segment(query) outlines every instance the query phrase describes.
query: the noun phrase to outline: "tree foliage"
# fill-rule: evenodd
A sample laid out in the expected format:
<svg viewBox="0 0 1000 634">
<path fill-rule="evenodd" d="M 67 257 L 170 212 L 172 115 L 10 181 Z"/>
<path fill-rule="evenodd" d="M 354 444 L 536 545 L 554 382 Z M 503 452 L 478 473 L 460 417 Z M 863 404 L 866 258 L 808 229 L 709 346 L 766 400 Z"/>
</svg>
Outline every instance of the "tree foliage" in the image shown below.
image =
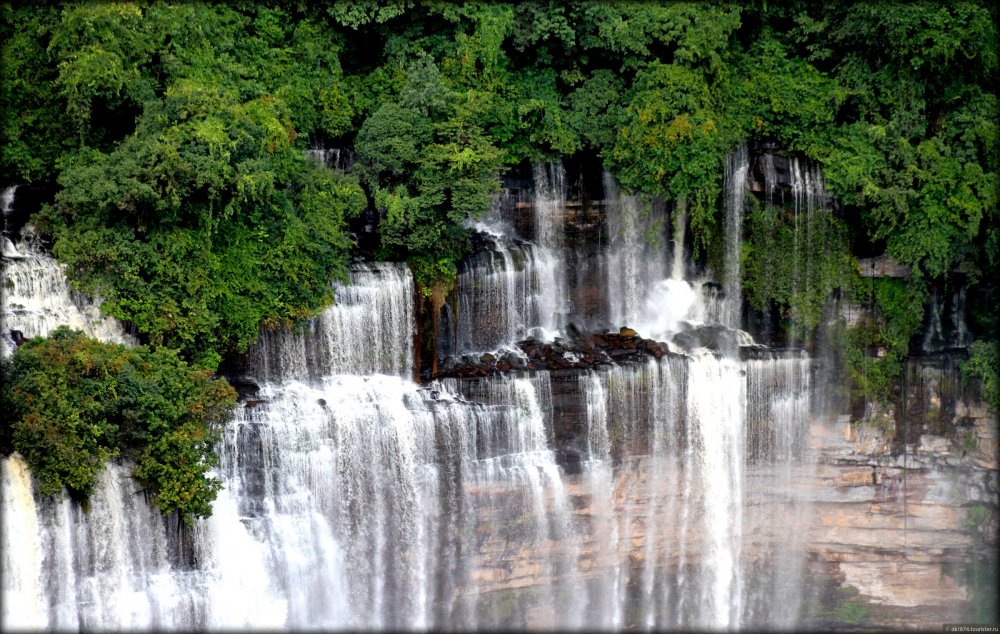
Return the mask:
<svg viewBox="0 0 1000 634">
<path fill-rule="evenodd" d="M 352 111 L 345 96 L 335 42 L 319 43 L 319 26 L 309 21 L 289 24 L 282 11 L 260 7 L 248 16 L 222 6 L 180 5 L 85 4 L 66 8 L 52 29 L 48 53 L 58 71 L 56 89 L 79 144 L 60 155 L 55 200 L 36 220 L 54 239 L 54 254 L 66 264 L 75 287 L 103 296 L 107 312 L 136 326 L 150 345 L 180 349 L 186 357 L 214 370 L 223 353 L 243 350 L 256 339 L 259 328 L 295 321 L 310 315 L 331 300 L 329 281 L 346 278 L 346 257 L 352 245 L 345 224 L 365 206 L 364 194 L 353 177 L 331 172 L 308 160 L 296 143 L 300 134 L 340 135 L 350 127 Z M 98 117 L 99 110 L 133 117 L 112 125 Z"/>
<path fill-rule="evenodd" d="M 967 380 L 975 376 L 982 382 L 985 399 L 995 416 L 1000 412 L 1000 348 L 997 341 L 982 339 L 971 344 L 969 350 L 970 356 L 961 366 L 963 377 Z"/>
<path fill-rule="evenodd" d="M 3 365 L 3 432 L 13 449 L 22 453 L 31 467 L 43 496 L 57 494 L 65 487 L 74 497 L 85 498 L 92 492 L 105 461 L 116 456 L 135 462 L 134 477 L 146 486 L 157 507 L 165 513 L 178 512 L 186 522 L 208 515 L 220 484 L 205 474 L 218 462 L 213 448 L 219 438 L 218 425 L 235 403 L 236 393 L 224 380 L 212 379 L 209 372 L 191 367 L 171 351 L 101 343 L 62 326 L 46 338 L 39 337 L 25 343 Z"/>
</svg>

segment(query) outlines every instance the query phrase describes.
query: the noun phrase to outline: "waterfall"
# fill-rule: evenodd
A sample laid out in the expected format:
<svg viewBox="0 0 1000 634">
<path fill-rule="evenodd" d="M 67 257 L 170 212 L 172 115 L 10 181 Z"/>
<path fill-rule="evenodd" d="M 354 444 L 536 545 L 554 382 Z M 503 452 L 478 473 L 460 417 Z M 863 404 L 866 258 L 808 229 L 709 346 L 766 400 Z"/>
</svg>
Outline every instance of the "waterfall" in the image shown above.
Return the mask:
<svg viewBox="0 0 1000 634">
<path fill-rule="evenodd" d="M 329 376 L 318 386 L 294 382 L 264 388 L 261 406 L 244 409 L 227 431 L 222 464 L 228 487 L 241 502 L 239 512 L 268 552 L 277 553 L 266 576 L 276 582 L 276 592 L 290 602 L 286 626 L 297 628 L 319 623 L 367 628 L 474 627 L 480 618 L 492 625 L 566 624 L 560 608 L 576 594 L 572 577 L 576 557 L 569 509 L 559 470 L 548 444 L 541 383 L 505 377 L 463 384 L 447 379 L 432 392 L 396 376 Z M 499 613 L 491 597 L 508 585 L 518 587 L 531 579 L 533 600 L 519 602 L 518 614 Z M 552 540 L 566 542 L 566 554 L 551 553 Z M 478 402 L 467 402 L 460 393 L 476 394 Z"/>
<path fill-rule="evenodd" d="M 440 379 L 422 386 L 413 381 L 413 282 L 408 269 L 399 263 L 356 264 L 349 284 L 333 284 L 334 305 L 296 328 L 265 332 L 246 357 L 260 390 L 237 407 L 224 427 L 215 477 L 223 484 L 211 516 L 189 528 L 159 514 L 129 475 L 131 465 L 114 461 L 102 472 L 87 511 L 64 495 L 38 499 L 25 463 L 16 454 L 3 459 L 3 624 L 75 629 L 579 629 L 637 629 L 793 627 L 805 609 L 803 531 L 785 536 L 783 527 L 805 525 L 809 510 L 794 482 L 808 470 L 809 357 L 797 351 L 767 351 L 738 331 L 738 258 L 729 253 L 722 283 L 684 279 L 685 201 L 678 202 L 672 227 L 673 257 L 668 269 L 666 210 L 620 194 L 612 177 L 604 174 L 610 241 L 604 254 L 609 315 L 649 337 L 669 339 L 700 324 L 732 344 L 723 355 L 693 343 L 658 359 L 577 370 L 521 372 L 476 379 Z M 535 165 L 532 241 L 517 236 L 498 208 L 477 230 L 479 250 L 460 265 L 451 345 L 459 352 L 497 349 L 525 336 L 560 333 L 568 312 L 562 229 L 565 180 L 560 167 Z M 5 320 L 23 317 L 25 333 L 42 332 L 75 316 L 66 305 L 78 306 L 55 262 L 35 253 L 4 261 L 18 294 L 61 309 L 5 310 Z M 737 239 L 747 169 L 745 150 L 734 154 L 727 179 L 727 248 Z M 46 271 L 17 278 L 20 265 Z M 570 469 L 567 455 L 579 455 L 578 470 Z"/>
<path fill-rule="evenodd" d="M 745 577 L 744 622 L 748 626 L 793 629 L 802 616 L 804 599 L 802 590 L 805 561 L 805 533 L 809 518 L 808 505 L 798 484 L 812 475 L 813 462 L 808 458 L 807 436 L 811 405 L 810 358 L 800 350 L 758 352 L 756 357 L 743 362 L 746 378 L 746 500 L 744 504 L 744 525 L 746 534 L 755 535 L 746 545 L 758 561 L 744 560 Z"/>
<path fill-rule="evenodd" d="M 500 236 L 487 235 L 488 246 L 462 261 L 456 283 L 459 305 L 455 336 L 457 341 L 453 348 L 457 352 L 492 350 L 525 337 L 533 314 L 533 258 L 529 250 L 510 244 Z"/>
<path fill-rule="evenodd" d="M 412 339 L 413 328 L 412 277 L 406 264 L 380 262 L 353 265 L 350 284 L 333 283 L 334 303 L 318 316 L 292 330 L 280 330 L 265 332 L 247 354 L 256 377 L 266 381 L 285 379 L 317 380 L 328 374 L 376 372 L 410 377 L 413 366 Z"/>
<path fill-rule="evenodd" d="M 673 229 L 673 259 L 668 271 L 667 235 L 668 217 L 662 205 L 649 203 L 644 209 L 638 196 L 623 196 L 612 174 L 605 169 L 603 176 L 609 243 L 605 256 L 607 262 L 605 266 L 609 322 L 612 329 L 622 326 L 633 327 L 646 337 L 665 339 L 684 328 L 686 323 L 717 322 L 719 309 L 712 306 L 715 297 L 704 290 L 705 280 L 688 281 L 684 279 L 683 261 L 686 219 L 686 199 L 682 198 L 676 207 Z"/>
<path fill-rule="evenodd" d="M 126 333 L 121 323 L 100 313 L 101 298 L 91 298 L 72 290 L 64 271 L 65 267 L 49 255 L 40 252 L 28 241 L 13 243 L 7 233 L 7 217 L 13 213 L 17 185 L 4 189 L 2 203 L 5 224 L 3 237 L 2 268 L 0 280 L 3 290 L 3 306 L 0 315 L 0 333 L 4 341 L 0 349 L 0 357 L 10 356 L 16 348 L 15 332 L 25 339 L 46 335 L 60 325 L 66 325 L 82 331 L 87 335 L 107 342 L 133 345 L 138 342 L 134 337 Z"/>
<path fill-rule="evenodd" d="M 825 187 L 819 166 L 808 167 L 804 161 L 795 156 L 791 161 L 791 185 L 794 207 L 794 249 L 792 291 L 793 295 L 803 293 L 806 287 L 815 283 L 812 276 L 812 268 L 814 253 L 812 236 L 816 219 L 815 214 L 825 209 Z M 794 328 L 790 345 L 796 345 Z M 793 311 L 793 318 L 798 321 L 803 318 Z"/>
<path fill-rule="evenodd" d="M 310 385 L 296 382 L 265 386 L 259 397 L 265 402 L 253 408 L 243 408 L 227 428 L 221 457 L 224 482 L 238 503 L 237 511 L 264 552 L 269 554 L 264 576 L 275 584 L 272 592 L 288 604 L 285 627 L 377 627 L 428 626 L 430 604 L 415 590 L 426 590 L 433 568 L 428 566 L 428 548 L 436 534 L 425 525 L 428 519 L 440 516 L 432 495 L 420 495 L 435 485 L 433 467 L 434 419 L 414 384 L 398 377 L 334 375 Z"/>
<path fill-rule="evenodd" d="M 193 529 L 193 563 L 179 562 L 168 525 L 139 494 L 124 465 L 112 465 L 102 473 L 87 514 L 63 497 L 36 510 L 23 464 L 15 457 L 4 461 L 4 511 L 5 531 L 4 556 L 20 574 L 4 581 L 5 605 L 4 624 L 45 622 L 60 627 L 95 629 L 151 626 L 182 629 L 255 627 L 322 628 L 425 628 L 443 625 L 470 629 L 480 622 L 499 627 L 583 626 L 583 594 L 576 576 L 576 529 L 560 472 L 548 443 L 543 381 L 502 377 L 467 387 L 481 396 L 478 403 L 465 400 L 456 381 L 445 381 L 434 393 L 400 377 L 335 375 L 309 385 L 295 381 L 263 386 L 256 405 L 241 407 L 225 429 L 218 475 L 226 486 L 213 506 L 213 516 Z M 514 612 L 504 607 L 515 589 L 520 593 Z M 47 588 L 48 606 L 40 598 L 39 588 Z"/>
<path fill-rule="evenodd" d="M 446 333 L 446 348 L 449 353 L 463 353 L 495 350 L 513 345 L 518 340 L 529 336 L 550 340 L 562 332 L 568 307 L 563 237 L 564 205 L 566 198 L 565 176 L 561 164 L 539 164 L 533 167 L 532 214 L 533 240 L 527 241 L 518 236 L 510 217 L 512 209 L 519 204 L 509 191 L 495 196 L 486 220 L 469 225 L 483 246 L 460 263 L 456 282 L 457 308 L 451 333 Z"/>
<path fill-rule="evenodd" d="M 647 304 L 657 293 L 656 284 L 667 277 L 664 231 L 666 224 L 662 207 L 650 204 L 644 210 L 638 196 L 625 196 L 621 194 L 617 184 L 610 172 L 605 170 L 603 175 L 609 243 L 607 258 L 608 315 L 612 327 L 625 326 L 635 327 L 648 321 L 650 316 Z"/>
<path fill-rule="evenodd" d="M 804 527 L 808 509 L 794 485 L 808 467 L 805 444 L 809 406 L 809 359 L 801 352 L 763 352 L 745 361 L 717 356 L 703 348 L 688 356 L 671 356 L 635 366 L 614 366 L 579 378 L 586 419 L 587 446 L 582 488 L 591 499 L 590 539 L 598 569 L 590 596 L 594 624 L 603 628 L 639 627 L 644 629 L 693 628 L 723 629 L 752 626 L 792 627 L 802 615 L 803 603 L 801 588 L 805 559 L 802 531 L 789 536 L 783 526 Z M 612 444 L 620 449 L 622 469 L 612 468 Z"/>
<path fill-rule="evenodd" d="M 686 196 L 682 196 L 677 202 L 676 211 L 676 215 L 674 222 L 673 257 L 671 271 L 671 278 L 675 280 L 682 280 L 684 277 L 684 251 L 685 233 L 687 221 L 687 211 Z"/>
<path fill-rule="evenodd" d="M 693 442 L 700 449 L 693 467 L 702 486 L 697 507 L 702 523 L 704 539 L 701 567 L 701 589 L 698 595 L 698 625 L 717 629 L 738 626 L 740 615 L 740 580 L 738 567 L 741 542 L 743 479 L 743 415 L 741 398 L 719 398 L 720 394 L 740 395 L 742 389 L 738 362 L 730 359 L 719 359 L 707 351 L 700 351 L 690 367 L 688 391 L 688 422 L 695 432 Z"/>
<path fill-rule="evenodd" d="M 461 382 L 449 378 L 441 386 L 449 395 L 462 393 L 485 406 L 477 423 L 476 453 L 462 457 L 468 480 L 464 505 L 478 532 L 487 527 L 484 539 L 464 547 L 471 550 L 478 565 L 472 574 L 476 584 L 471 596 L 481 596 L 479 610 L 487 619 L 485 627 L 577 628 L 586 625 L 583 619 L 584 599 L 580 580 L 576 577 L 579 535 L 560 470 L 548 443 L 551 425 L 546 402 L 549 390 L 548 373 L 539 373 L 534 380 L 503 377 Z M 531 578 L 534 588 L 514 606 L 514 614 L 499 613 L 494 595 L 520 587 Z"/>
<path fill-rule="evenodd" d="M 349 170 L 353 166 L 354 160 L 354 155 L 352 151 L 346 149 L 315 147 L 305 151 L 306 157 L 316 160 L 324 166 L 333 169 L 343 171 Z"/>
<path fill-rule="evenodd" d="M 725 181 L 726 202 L 725 231 L 723 285 L 725 300 L 719 322 L 731 328 L 741 328 L 741 304 L 740 249 L 743 212 L 747 193 L 747 180 L 749 169 L 749 160 L 746 146 L 740 146 L 729 156 Z"/>
<path fill-rule="evenodd" d="M 565 174 L 561 162 L 547 165 L 536 163 L 533 168 L 534 190 L 533 208 L 534 214 L 535 238 L 538 248 L 535 260 L 536 267 L 537 309 L 539 324 L 543 337 L 549 339 L 562 331 L 567 313 L 566 276 L 563 252 L 563 207 L 566 200 Z"/>
<path fill-rule="evenodd" d="M 5 528 L 4 535 L 4 629 L 19 623 L 43 624 L 54 629 L 160 628 L 186 630 L 208 627 L 276 627 L 282 623 L 283 608 L 264 591 L 269 583 L 261 551 L 249 537 L 237 516 L 226 512 L 225 491 L 216 503 L 214 516 L 194 531 L 200 535 L 196 557 L 205 557 L 201 569 L 192 569 L 180 558 L 176 525 L 171 529 L 156 509 L 147 503 L 132 478 L 130 465 L 109 464 L 100 474 L 87 512 L 63 496 L 30 505 L 30 482 L 23 474 L 24 464 L 16 454 L 3 460 Z M 24 586 L 40 586 L 46 595 L 41 603 Z M 216 619 L 226 609 L 228 618 Z M 7 578 L 15 570 L 17 579 Z"/>
<path fill-rule="evenodd" d="M 962 285 L 958 290 L 944 296 L 943 302 L 940 293 L 936 288 L 932 290 L 927 310 L 925 333 L 922 341 L 921 348 L 924 353 L 933 353 L 950 349 L 965 348 L 971 343 L 972 338 L 967 326 L 965 316 L 966 290 Z"/>
<path fill-rule="evenodd" d="M 600 629 L 618 630 L 623 627 L 625 601 L 621 598 L 625 591 L 626 571 L 617 562 L 622 550 L 614 496 L 615 486 L 608 422 L 608 406 L 605 386 L 607 379 L 593 371 L 581 376 L 579 388 L 583 399 L 583 409 L 586 419 L 586 452 L 582 470 L 585 492 L 590 498 L 589 529 L 593 545 L 590 565 L 600 570 L 592 589 L 590 604 L 594 614 L 587 621 Z"/>
<path fill-rule="evenodd" d="M 493 232 L 492 226 L 474 224 L 484 247 L 461 262 L 456 282 L 458 305 L 457 316 L 449 347 L 450 351 L 458 353 L 494 350 L 511 346 L 517 341 L 529 336 L 545 337 L 547 330 L 545 324 L 551 325 L 551 302 L 543 285 L 552 269 L 552 256 L 539 246 Z"/>
<path fill-rule="evenodd" d="M 0 490 L 2 514 L 0 518 L 4 538 L 10 545 L 3 549 L 4 584 L 2 597 L 3 623 L 5 629 L 35 629 L 48 627 L 48 616 L 46 611 L 42 570 L 44 555 L 30 471 L 18 454 L 2 461 L 2 486 Z"/>
<path fill-rule="evenodd" d="M 9 217 L 14 213 L 14 206 L 16 195 L 16 191 L 21 185 L 12 185 L 5 188 L 0 196 L 0 208 L 3 214 L 3 224 L 2 237 L 3 255 L 7 255 L 9 246 L 13 246 L 10 240 Z"/>
<path fill-rule="evenodd" d="M 124 331 L 122 324 L 113 318 L 101 315 L 99 299 L 92 299 L 72 290 L 64 272 L 64 266 L 48 255 L 33 252 L 24 243 L 8 246 L 3 258 L 2 284 L 4 289 L 3 313 L 0 317 L 0 327 L 5 343 L 1 352 L 8 357 L 16 347 L 11 333 L 17 331 L 26 339 L 46 335 L 60 325 L 66 325 L 82 331 L 87 335 L 107 342 L 135 344 L 135 339 Z"/>
</svg>

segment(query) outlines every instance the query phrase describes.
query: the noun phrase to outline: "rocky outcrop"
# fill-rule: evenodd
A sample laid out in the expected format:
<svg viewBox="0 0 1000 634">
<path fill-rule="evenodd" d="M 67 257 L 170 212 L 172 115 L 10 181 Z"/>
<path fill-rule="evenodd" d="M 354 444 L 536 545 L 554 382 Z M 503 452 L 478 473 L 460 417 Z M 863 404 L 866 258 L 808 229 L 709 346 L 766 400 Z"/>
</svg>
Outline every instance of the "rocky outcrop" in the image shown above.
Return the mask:
<svg viewBox="0 0 1000 634">
<path fill-rule="evenodd" d="M 863 258 L 858 258 L 857 261 L 860 271 L 862 277 L 887 278 L 905 278 L 909 277 L 910 273 L 909 267 L 900 264 L 888 256 L 883 254 L 882 256 Z"/>
<path fill-rule="evenodd" d="M 996 543 L 998 481 L 996 465 L 971 458 L 974 453 L 996 455 L 996 418 L 979 418 L 978 427 L 993 430 L 963 449 L 944 436 L 923 433 L 899 452 L 891 431 L 877 425 L 852 423 L 846 416 L 831 424 L 815 424 L 809 440 L 817 462 L 808 488 L 815 492 L 810 503 L 814 520 L 808 527 L 808 546 L 822 575 L 858 594 L 854 602 L 867 625 L 886 627 L 938 626 L 942 623 L 967 621 L 977 589 L 969 587 L 963 573 L 979 559 L 986 557 Z"/>
<path fill-rule="evenodd" d="M 451 357 L 440 364 L 438 378 L 472 378 L 483 377 L 505 372 L 525 370 L 552 370 L 569 369 L 584 370 L 603 365 L 639 362 L 647 358 L 659 358 L 670 353 L 666 343 L 640 337 L 636 331 L 624 326 L 617 332 L 598 332 L 584 333 L 571 325 L 568 338 L 557 337 L 552 342 L 530 339 L 518 341 L 515 349 Z"/>
</svg>

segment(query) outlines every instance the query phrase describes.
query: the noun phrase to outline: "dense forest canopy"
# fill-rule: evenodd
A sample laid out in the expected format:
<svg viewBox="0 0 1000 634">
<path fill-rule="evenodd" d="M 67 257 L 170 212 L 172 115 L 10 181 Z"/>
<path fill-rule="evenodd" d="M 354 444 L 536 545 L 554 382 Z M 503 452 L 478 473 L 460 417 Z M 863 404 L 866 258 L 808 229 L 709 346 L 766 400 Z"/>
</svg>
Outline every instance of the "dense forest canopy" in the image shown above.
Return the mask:
<svg viewBox="0 0 1000 634">
<path fill-rule="evenodd" d="M 718 252 L 723 175 L 728 154 L 741 143 L 768 142 L 818 163 L 839 206 L 837 217 L 816 230 L 826 244 L 813 295 L 839 288 L 877 302 L 883 321 L 850 335 L 855 352 L 873 344 L 887 348 L 885 359 L 851 356 L 856 382 L 884 395 L 920 324 L 915 318 L 932 289 L 967 284 L 972 328 L 979 337 L 996 338 L 998 230 L 997 8 L 990 2 L 845 3 L 467 2 L 357 0 L 332 3 L 73 3 L 60 6 L 3 5 L 0 181 L 31 184 L 49 195 L 34 221 L 78 288 L 102 295 L 107 312 L 132 324 L 149 346 L 179 350 L 184 358 L 214 371 L 223 355 L 245 351 L 263 328 L 287 325 L 314 314 L 331 300 L 329 280 L 345 279 L 348 259 L 357 252 L 351 224 L 368 208 L 378 217 L 378 259 L 408 260 L 422 288 L 448 283 L 471 244 L 465 222 L 485 214 L 505 172 L 515 165 L 586 153 L 601 158 L 626 190 L 685 203 L 701 258 Z M 750 303 L 790 310 L 802 328 L 815 326 L 820 298 L 792 293 L 781 275 L 783 215 L 764 206 L 747 219 L 744 270 Z M 850 250 L 858 244 L 884 252 L 913 271 L 911 278 L 859 289 Z M 305 155 L 306 148 L 350 148 L 357 158 L 351 171 L 330 170 Z"/>
</svg>

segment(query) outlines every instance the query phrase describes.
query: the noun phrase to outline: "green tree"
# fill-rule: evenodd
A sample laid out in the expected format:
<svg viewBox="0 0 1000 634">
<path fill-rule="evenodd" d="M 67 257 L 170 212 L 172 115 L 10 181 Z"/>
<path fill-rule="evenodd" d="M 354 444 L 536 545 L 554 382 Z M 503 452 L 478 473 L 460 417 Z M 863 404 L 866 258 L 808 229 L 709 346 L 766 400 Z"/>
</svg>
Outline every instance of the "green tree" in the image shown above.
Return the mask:
<svg viewBox="0 0 1000 634">
<path fill-rule="evenodd" d="M 732 128 L 722 119 L 711 88 L 701 73 L 682 65 L 653 62 L 636 75 L 634 94 L 629 101 L 609 159 L 624 188 L 662 196 L 668 200 L 687 199 L 691 226 L 697 244 L 706 248 L 717 233 L 718 221 L 717 204 L 721 191 L 727 155 L 737 139 Z"/>
<path fill-rule="evenodd" d="M 3 365 L 3 427 L 13 449 L 24 455 L 38 481 L 41 495 L 57 495 L 64 487 L 77 499 L 89 497 L 104 463 L 115 456 L 135 461 L 134 477 L 146 486 L 157 507 L 164 513 L 178 512 L 186 522 L 211 515 L 211 503 L 221 485 L 206 474 L 218 461 L 213 449 L 219 438 L 219 424 L 229 415 L 237 395 L 224 380 L 213 379 L 210 373 L 187 365 L 175 352 L 102 343 L 85 337 L 82 333 L 61 326 L 46 338 L 36 338 L 22 345 Z"/>
<path fill-rule="evenodd" d="M 304 157 L 298 130 L 336 136 L 348 129 L 352 115 L 343 95 L 335 44 L 323 46 L 321 28 L 307 21 L 285 28 L 281 11 L 259 8 L 249 17 L 222 6 L 156 4 L 144 11 L 134 5 L 66 8 L 50 45 L 61 70 L 59 83 L 69 115 L 81 125 L 82 148 L 62 155 L 55 201 L 36 220 L 54 239 L 53 254 L 68 265 L 68 275 L 78 289 L 103 296 L 105 311 L 136 326 L 148 344 L 180 349 L 187 358 L 213 370 L 226 352 L 243 351 L 257 338 L 259 328 L 291 323 L 315 313 L 331 300 L 330 280 L 347 278 L 346 260 L 352 244 L 345 224 L 365 206 L 364 194 L 353 177 L 331 172 Z M 119 142 L 92 144 L 99 134 L 87 132 L 96 98 L 104 100 L 107 108 L 122 110 L 119 101 L 142 104 L 134 126 Z M 98 76 L 83 51 L 93 49 L 98 59 L 108 54 L 118 59 Z"/>
<path fill-rule="evenodd" d="M 366 120 L 357 137 L 358 171 L 372 190 L 376 208 L 380 210 L 381 258 L 410 259 L 416 263 L 420 276 L 430 281 L 449 271 L 454 274 L 454 263 L 469 249 L 468 234 L 463 224 L 466 220 L 481 217 L 487 212 L 493 193 L 499 189 L 499 153 L 468 113 L 475 107 L 468 95 L 450 88 L 434 62 L 428 57 L 422 57 L 407 69 L 407 81 L 397 101 L 385 103 Z"/>
</svg>

